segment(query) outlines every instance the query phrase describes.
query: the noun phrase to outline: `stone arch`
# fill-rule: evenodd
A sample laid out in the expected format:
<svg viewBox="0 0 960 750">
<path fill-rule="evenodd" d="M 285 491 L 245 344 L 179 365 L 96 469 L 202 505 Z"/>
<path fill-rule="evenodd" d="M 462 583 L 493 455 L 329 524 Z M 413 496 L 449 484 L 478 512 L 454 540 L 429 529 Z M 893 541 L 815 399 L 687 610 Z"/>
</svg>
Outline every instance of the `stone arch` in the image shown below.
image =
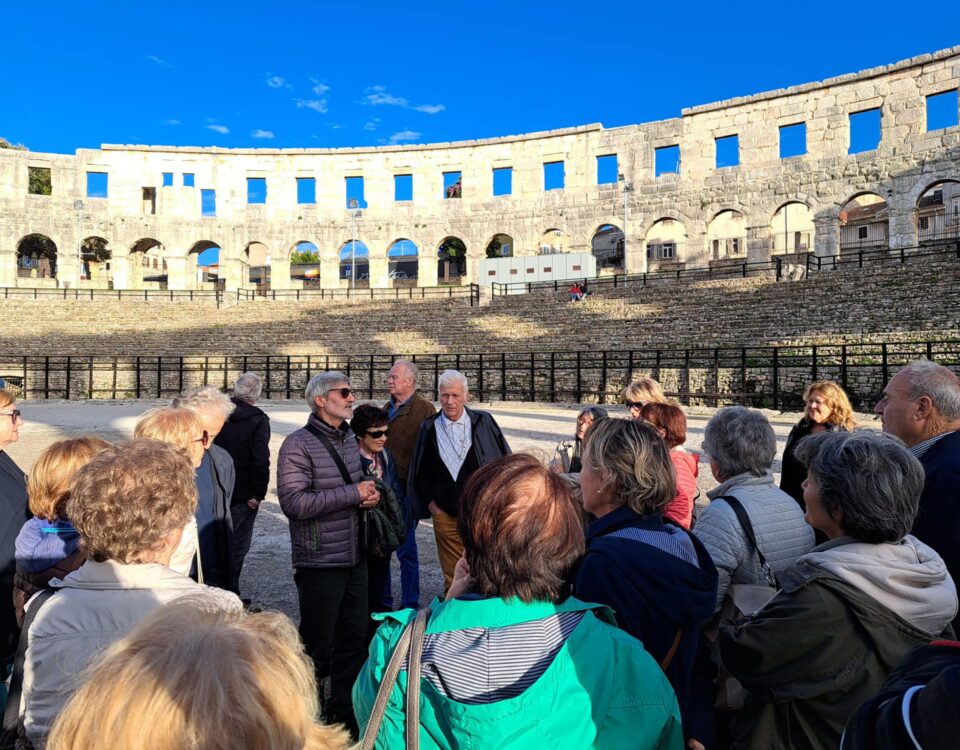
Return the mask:
<svg viewBox="0 0 960 750">
<path fill-rule="evenodd" d="M 618 224 L 607 222 L 599 225 L 593 232 L 590 242 L 591 252 L 597 263 L 596 267 L 598 272 L 604 269 L 609 269 L 622 272 L 625 268 L 625 234 Z"/>
<path fill-rule="evenodd" d="M 370 270 L 369 265 L 369 249 L 364 242 L 356 238 L 350 238 L 339 247 L 338 255 L 340 267 L 339 278 L 349 280 L 353 286 L 368 286 Z"/>
<path fill-rule="evenodd" d="M 443 238 L 437 245 L 437 284 L 461 284 L 467 273 L 467 259 L 469 248 L 465 241 L 453 233 Z"/>
<path fill-rule="evenodd" d="M 288 251 L 287 256 L 290 262 L 289 279 L 302 282 L 306 285 L 320 286 L 321 280 L 321 268 L 320 251 L 317 245 L 309 240 L 299 240 L 291 245 Z"/>
<path fill-rule="evenodd" d="M 735 208 L 725 208 L 715 213 L 710 219 L 707 225 L 706 238 L 707 257 L 712 260 L 719 260 L 729 257 L 742 257 L 746 255 L 747 221 L 746 214 Z"/>
<path fill-rule="evenodd" d="M 140 288 L 144 280 L 164 280 L 167 267 L 165 255 L 165 248 L 162 242 L 152 237 L 145 237 L 137 240 L 130 245 L 127 252 L 128 260 L 128 276 L 127 287 L 133 289 Z"/>
<path fill-rule="evenodd" d="M 654 261 L 670 263 L 684 261 L 686 256 L 686 246 L 687 236 L 685 223 L 681 220 L 672 215 L 662 215 L 652 222 L 644 235 L 647 261 Z"/>
<path fill-rule="evenodd" d="M 771 216 L 769 227 L 771 239 L 771 254 L 786 254 L 811 252 L 814 247 L 814 238 L 815 232 L 814 215 L 810 204 L 805 201 L 797 200 L 788 200 L 781 203 Z"/>
<path fill-rule="evenodd" d="M 917 244 L 924 245 L 954 242 L 960 238 L 960 179 L 943 179 L 931 183 L 917 198 L 914 210 L 914 222 L 917 233 Z"/>
<path fill-rule="evenodd" d="M 107 239 L 98 235 L 85 237 L 81 244 L 81 253 L 82 263 L 81 278 L 91 280 L 95 278 L 100 279 L 106 279 L 109 270 L 112 253 Z"/>
<path fill-rule="evenodd" d="M 859 191 L 840 204 L 837 219 L 840 230 L 840 252 L 867 249 L 876 249 L 889 247 L 889 207 L 885 199 L 877 193 L 869 191 Z"/>
<path fill-rule="evenodd" d="M 402 237 L 395 240 L 387 248 L 388 270 L 388 278 L 393 287 L 408 286 L 417 279 L 419 272 L 419 248 L 415 242 L 408 238 Z"/>
<path fill-rule="evenodd" d="M 542 233 L 538 241 L 538 254 L 554 254 L 567 252 L 572 238 L 563 228 L 556 226 L 551 226 Z"/>
<path fill-rule="evenodd" d="M 16 258 L 17 274 L 19 278 L 57 279 L 58 255 L 58 249 L 56 243 L 46 235 L 38 233 L 30 233 L 21 238 L 17 244 Z"/>
<path fill-rule="evenodd" d="M 269 247 L 264 243 L 257 240 L 246 242 L 240 257 L 240 261 L 243 265 L 242 273 L 248 283 L 257 284 L 264 284 L 268 280 L 271 257 Z"/>
<path fill-rule="evenodd" d="M 491 258 L 512 257 L 516 254 L 515 247 L 515 240 L 512 234 L 501 232 L 497 232 L 491 236 L 484 244 L 486 258 Z"/>
<path fill-rule="evenodd" d="M 187 259 L 192 262 L 195 276 L 198 287 L 207 282 L 218 282 L 220 278 L 219 266 L 222 249 L 220 244 L 212 240 L 199 240 L 192 245 L 187 252 Z"/>
</svg>

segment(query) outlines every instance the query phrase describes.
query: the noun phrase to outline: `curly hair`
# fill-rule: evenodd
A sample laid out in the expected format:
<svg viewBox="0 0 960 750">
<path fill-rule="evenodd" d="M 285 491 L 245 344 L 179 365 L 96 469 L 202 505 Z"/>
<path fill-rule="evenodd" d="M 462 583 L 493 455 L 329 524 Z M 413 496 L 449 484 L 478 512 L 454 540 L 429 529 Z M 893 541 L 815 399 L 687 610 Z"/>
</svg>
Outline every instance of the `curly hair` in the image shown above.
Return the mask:
<svg viewBox="0 0 960 750">
<path fill-rule="evenodd" d="M 594 422 L 587 434 L 583 461 L 591 470 L 606 477 L 606 481 L 613 484 L 615 501 L 628 507 L 641 516 L 661 511 L 676 495 L 675 470 L 666 444 L 654 427 L 643 422 L 617 418 Z"/>
<path fill-rule="evenodd" d="M 39 456 L 30 471 L 27 484 L 30 511 L 37 517 L 50 521 L 65 519 L 65 507 L 70 495 L 69 486 L 74 475 L 96 455 L 101 451 L 110 447 L 110 443 L 94 436 L 86 436 L 80 438 L 58 441 L 47 447 Z"/>
<path fill-rule="evenodd" d="M 91 668 L 88 678 L 59 714 L 47 745 L 50 750 L 98 750 L 106 746 L 135 750 L 266 748 L 273 750 L 348 750 L 348 736 L 342 728 L 320 724 L 313 664 L 305 654 L 296 629 L 285 615 L 274 613 L 249 614 L 212 609 L 196 595 L 188 595 L 155 611 L 127 636 L 113 644 Z"/>
<path fill-rule="evenodd" d="M 170 534 L 183 528 L 195 512 L 198 499 L 192 463 L 181 451 L 168 443 L 141 437 L 121 446 L 112 446 L 100 452 L 73 477 L 66 506 L 66 514 L 81 535 L 81 547 L 91 559 L 100 562 L 111 560 L 126 564 L 153 561 L 164 550 Z"/>
<path fill-rule="evenodd" d="M 350 424 L 351 429 L 358 439 L 362 438 L 369 428 L 387 425 L 389 421 L 389 414 L 386 409 L 379 407 L 374 404 L 364 404 L 355 407 Z"/>
<path fill-rule="evenodd" d="M 856 428 L 857 424 L 853 416 L 853 409 L 845 390 L 834 382 L 827 380 L 818 380 L 807 387 L 803 394 L 803 399 L 805 403 L 809 400 L 814 393 L 820 393 L 823 397 L 826 405 L 830 410 L 829 422 L 850 431 Z"/>
</svg>

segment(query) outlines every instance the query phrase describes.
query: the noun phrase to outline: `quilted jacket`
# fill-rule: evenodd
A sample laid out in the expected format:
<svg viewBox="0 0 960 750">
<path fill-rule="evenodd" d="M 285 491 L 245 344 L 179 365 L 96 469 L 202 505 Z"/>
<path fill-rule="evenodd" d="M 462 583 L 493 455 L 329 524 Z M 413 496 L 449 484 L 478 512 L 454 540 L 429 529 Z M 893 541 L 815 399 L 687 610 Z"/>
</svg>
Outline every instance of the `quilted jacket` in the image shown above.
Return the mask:
<svg viewBox="0 0 960 750">
<path fill-rule="evenodd" d="M 360 497 L 356 484 L 346 485 L 334 460 L 317 437 L 304 427 L 289 434 L 280 448 L 277 471 L 277 490 L 281 509 L 289 519 L 293 566 L 318 568 L 351 566 L 359 562 L 358 511 Z M 354 483 L 362 479 L 361 459 L 356 439 L 346 422 L 338 430 L 311 414 L 307 423 L 320 429 L 339 453 Z"/>
<path fill-rule="evenodd" d="M 778 577 L 793 565 L 800 556 L 812 550 L 814 546 L 814 531 L 804 520 L 804 513 L 793 499 L 774 485 L 773 474 L 769 471 L 761 478 L 747 472 L 734 476 L 707 493 L 712 502 L 702 513 L 693 531 L 709 552 L 719 573 L 716 610 L 720 609 L 730 584 L 771 585 L 765 578 L 756 551 L 749 551 L 749 543 L 732 508 L 724 501 L 715 499 L 725 495 L 732 495 L 740 501 L 749 516 L 758 543 L 774 575 Z"/>
</svg>

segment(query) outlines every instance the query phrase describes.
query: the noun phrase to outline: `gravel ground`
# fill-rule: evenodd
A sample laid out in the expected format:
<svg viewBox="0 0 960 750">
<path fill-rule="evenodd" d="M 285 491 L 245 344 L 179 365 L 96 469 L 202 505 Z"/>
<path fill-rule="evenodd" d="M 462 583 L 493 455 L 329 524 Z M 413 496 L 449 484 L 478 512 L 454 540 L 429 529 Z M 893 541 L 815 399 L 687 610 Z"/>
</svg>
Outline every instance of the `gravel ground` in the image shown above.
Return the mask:
<svg viewBox="0 0 960 750">
<path fill-rule="evenodd" d="M 284 437 L 305 423 L 307 412 L 305 404 L 299 401 L 264 401 L 257 403 L 270 417 L 272 426 L 271 451 L 271 485 L 257 518 L 251 550 L 246 559 L 241 580 L 242 594 L 265 608 L 280 610 L 295 620 L 299 617 L 296 593 L 292 573 L 287 522 L 277 503 L 275 476 L 277 454 Z M 20 440 L 6 448 L 9 454 L 26 472 L 45 447 L 55 440 L 93 433 L 112 442 L 130 438 L 138 416 L 149 408 L 168 403 L 157 401 L 99 401 L 77 402 L 56 401 L 18 402 L 26 421 L 20 432 Z M 492 412 L 514 451 L 531 451 L 545 459 L 550 458 L 558 441 L 571 436 L 579 405 L 496 402 L 472 405 Z M 443 577 L 439 566 L 431 523 L 427 521 L 418 525 L 417 536 L 421 565 L 422 604 L 428 603 L 442 592 Z M 699 451 L 706 422 L 714 409 L 689 409 L 687 449 Z M 800 415 L 767 412 L 778 436 L 778 457 L 781 452 L 790 429 Z M 701 458 L 699 484 L 702 492 L 700 504 L 706 504 L 705 491 L 715 485 L 706 462 Z M 394 599 L 399 602 L 399 573 L 395 558 L 393 564 Z M 860 425 L 880 427 L 870 415 L 859 415 Z M 621 407 L 612 407 L 611 414 L 625 413 Z M 779 459 L 773 469 L 779 472 Z"/>
</svg>

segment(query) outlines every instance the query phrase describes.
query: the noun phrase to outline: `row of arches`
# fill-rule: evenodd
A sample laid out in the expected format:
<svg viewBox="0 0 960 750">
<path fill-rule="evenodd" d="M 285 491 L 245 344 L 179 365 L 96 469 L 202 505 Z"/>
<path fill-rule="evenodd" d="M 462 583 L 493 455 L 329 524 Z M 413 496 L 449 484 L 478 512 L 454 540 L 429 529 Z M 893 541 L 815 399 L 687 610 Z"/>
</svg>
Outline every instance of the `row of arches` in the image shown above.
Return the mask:
<svg viewBox="0 0 960 750">
<path fill-rule="evenodd" d="M 412 239 L 400 236 L 387 247 L 388 277 L 395 285 L 415 282 L 427 268 L 422 265 L 428 258 L 437 264 L 437 283 L 456 283 L 467 274 L 468 248 L 462 237 L 446 236 L 435 248 L 425 251 Z M 889 205 L 878 193 L 864 192 L 847 199 L 838 212 L 840 252 L 889 246 Z M 929 185 L 918 198 L 914 211 L 914 225 L 918 244 L 960 239 L 960 180 L 942 180 Z M 769 222 L 770 254 L 811 252 L 814 248 L 814 217 L 809 205 L 800 201 L 788 201 L 776 209 Z M 707 222 L 705 237 L 707 259 L 715 260 L 746 255 L 747 219 L 742 211 L 732 208 L 719 211 Z M 687 231 L 682 218 L 664 215 L 651 224 L 642 238 L 648 259 L 659 261 L 683 260 L 687 254 Z M 53 239 L 35 232 L 22 238 L 17 245 L 18 277 L 57 278 L 60 254 Z M 589 245 L 599 269 L 623 270 L 625 263 L 625 236 L 621 227 L 608 222 L 595 229 Z M 129 248 L 132 272 L 142 280 L 162 280 L 166 272 L 165 246 L 155 238 L 141 238 Z M 338 248 L 339 278 L 366 281 L 369 275 L 370 249 L 361 239 L 349 239 Z M 112 251 L 107 240 L 99 236 L 85 237 L 78 252 L 82 259 L 81 277 L 89 279 L 98 273 L 108 272 Z M 299 241 L 282 256 L 291 260 L 291 277 L 307 281 L 319 278 L 320 250 L 310 241 Z M 202 240 L 191 245 L 186 256 L 193 263 L 199 282 L 216 278 L 221 249 L 214 241 Z M 549 227 L 541 235 L 536 248 L 539 254 L 569 253 L 571 238 L 559 227 Z M 258 270 L 270 265 L 270 252 L 265 244 L 253 241 L 244 248 L 241 259 L 249 268 L 249 281 L 257 281 Z M 496 233 L 488 241 L 480 257 L 495 258 L 513 256 L 517 250 L 514 237 L 506 233 Z"/>
</svg>

